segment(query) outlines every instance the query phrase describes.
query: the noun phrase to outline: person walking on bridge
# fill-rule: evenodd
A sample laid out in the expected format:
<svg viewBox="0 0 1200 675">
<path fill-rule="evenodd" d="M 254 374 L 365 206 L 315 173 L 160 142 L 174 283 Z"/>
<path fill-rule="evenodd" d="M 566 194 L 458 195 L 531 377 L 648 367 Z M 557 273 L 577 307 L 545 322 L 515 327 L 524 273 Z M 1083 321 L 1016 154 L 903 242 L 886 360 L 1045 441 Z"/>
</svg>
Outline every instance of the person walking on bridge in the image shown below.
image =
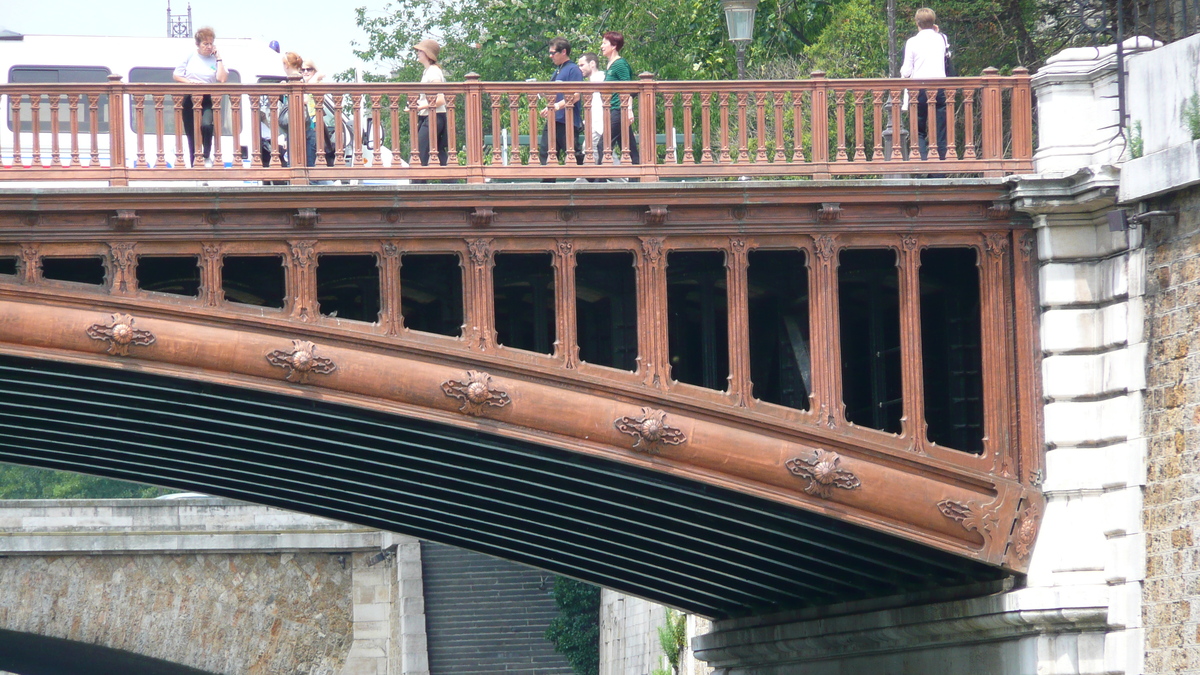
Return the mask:
<svg viewBox="0 0 1200 675">
<path fill-rule="evenodd" d="M 615 156 L 617 147 L 627 143 L 633 164 L 640 164 L 640 155 L 637 141 L 632 130 L 633 117 L 632 101 L 623 111 L 620 101 L 620 94 L 614 93 L 611 100 L 610 116 L 611 130 L 611 138 L 607 140 Z M 605 82 L 621 82 L 633 80 L 633 71 L 627 61 L 621 57 L 620 52 L 624 46 L 624 38 L 620 32 L 610 31 L 602 35 L 601 53 L 608 61 Z M 631 126 L 628 139 L 623 139 L 622 114 L 627 117 Z"/>
<path fill-rule="evenodd" d="M 558 93 L 553 103 L 543 109 L 542 114 L 547 120 L 541 135 L 539 151 L 541 165 L 547 164 L 549 151 L 548 140 L 551 126 L 554 130 L 556 155 L 561 158 L 567 151 L 566 101 L 563 93 Z M 583 82 L 583 75 L 581 70 L 570 57 L 571 47 L 568 41 L 561 37 L 557 37 L 549 42 L 549 56 L 557 68 L 550 81 Z M 577 98 L 573 106 L 572 134 L 574 138 L 574 155 L 578 165 L 582 165 L 584 157 L 580 132 L 583 125 L 581 101 Z M 543 182 L 556 182 L 554 178 L 546 178 Z"/>
</svg>

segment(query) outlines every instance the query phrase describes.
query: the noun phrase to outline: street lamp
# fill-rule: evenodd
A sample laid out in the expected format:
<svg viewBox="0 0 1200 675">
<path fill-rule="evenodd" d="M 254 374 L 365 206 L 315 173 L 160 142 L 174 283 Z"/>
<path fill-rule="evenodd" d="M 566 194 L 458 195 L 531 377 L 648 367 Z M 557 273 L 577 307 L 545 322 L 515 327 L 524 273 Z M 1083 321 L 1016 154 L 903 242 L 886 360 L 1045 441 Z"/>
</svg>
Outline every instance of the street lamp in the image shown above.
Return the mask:
<svg viewBox="0 0 1200 675">
<path fill-rule="evenodd" d="M 724 11 L 730 40 L 734 44 L 737 56 L 738 74 L 739 79 L 745 79 L 745 51 L 748 44 L 753 38 L 753 32 L 756 8 L 759 0 L 721 0 L 721 4 Z"/>
</svg>

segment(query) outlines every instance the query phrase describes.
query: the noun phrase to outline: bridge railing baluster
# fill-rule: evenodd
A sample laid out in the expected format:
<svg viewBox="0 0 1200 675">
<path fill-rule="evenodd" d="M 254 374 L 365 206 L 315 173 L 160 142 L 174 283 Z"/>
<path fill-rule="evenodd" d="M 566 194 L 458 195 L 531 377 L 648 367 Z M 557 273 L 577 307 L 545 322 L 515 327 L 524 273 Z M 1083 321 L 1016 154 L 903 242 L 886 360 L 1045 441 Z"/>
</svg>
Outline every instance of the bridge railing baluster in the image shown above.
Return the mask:
<svg viewBox="0 0 1200 675">
<path fill-rule="evenodd" d="M 212 99 L 214 160 L 240 179 L 409 179 L 490 180 L 637 176 L 645 180 L 739 176 L 825 176 L 881 173 L 876 162 L 890 162 L 890 172 L 931 171 L 994 175 L 1032 169 L 1032 105 L 1028 73 L 1019 69 L 1010 77 L 989 69 L 980 77 L 928 81 L 876 79 L 832 81 L 819 72 L 804 81 L 662 82 L 645 73 L 636 82 L 520 83 L 482 82 L 475 76 L 432 89 L 419 83 L 257 84 L 186 85 L 170 84 L 0 84 L 5 112 L 16 123 L 0 145 L 0 181 L 16 179 L 13 166 L 40 167 L 48 179 L 94 178 L 105 154 L 112 179 L 195 179 L 195 175 L 166 169 L 205 161 L 202 141 L 187 159 L 180 133 L 175 133 L 175 152 L 169 152 L 171 117 L 179 131 L 184 127 L 182 98 Z M 448 165 L 420 167 L 417 99 L 445 94 Z M 541 137 L 554 126 L 540 112 L 561 93 L 570 101 L 567 112 L 572 130 L 580 121 L 587 134 Z M 321 102 L 320 113 L 311 122 L 318 153 L 338 160 L 307 169 L 305 97 Z M 920 159 L 919 119 L 924 116 L 929 137 L 945 136 L 947 154 Z M 627 143 L 615 153 L 608 139 L 628 136 L 639 141 L 642 165 L 634 167 Z M 243 146 L 261 156 L 248 167 L 232 167 Z M 210 113 L 195 104 L 187 114 L 195 127 Z M 945 92 L 944 118 L 939 118 L 936 91 Z M 298 108 L 296 117 L 280 117 L 280 106 Z M 572 161 L 577 151 L 591 155 L 582 167 Z M 89 161 L 78 161 L 80 143 L 88 144 Z M 599 146 L 590 133 L 597 127 L 603 130 Z M 612 115 L 614 97 L 618 108 L 633 113 Z M 538 150 L 555 157 L 542 165 Z M 72 143 L 71 160 L 64 158 L 67 142 Z"/>
</svg>

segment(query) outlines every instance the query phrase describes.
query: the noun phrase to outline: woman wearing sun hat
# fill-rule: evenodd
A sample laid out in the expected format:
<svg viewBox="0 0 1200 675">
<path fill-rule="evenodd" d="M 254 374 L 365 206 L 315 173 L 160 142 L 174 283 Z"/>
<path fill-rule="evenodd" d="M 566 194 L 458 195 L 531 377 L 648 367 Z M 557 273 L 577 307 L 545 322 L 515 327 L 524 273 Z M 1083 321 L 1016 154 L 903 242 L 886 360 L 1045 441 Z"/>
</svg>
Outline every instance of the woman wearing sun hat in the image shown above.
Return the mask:
<svg viewBox="0 0 1200 675">
<path fill-rule="evenodd" d="M 428 165 L 431 145 L 429 120 L 430 116 L 430 109 L 434 108 L 436 124 L 436 146 L 440 165 L 447 166 L 448 156 L 446 101 L 444 94 L 439 93 L 431 104 L 423 92 L 419 97 L 416 106 L 418 117 L 418 146 L 420 159 L 422 166 Z M 445 75 L 438 64 L 440 46 L 434 39 L 424 39 L 413 47 L 419 61 L 425 67 L 421 83 L 446 83 Z"/>
</svg>

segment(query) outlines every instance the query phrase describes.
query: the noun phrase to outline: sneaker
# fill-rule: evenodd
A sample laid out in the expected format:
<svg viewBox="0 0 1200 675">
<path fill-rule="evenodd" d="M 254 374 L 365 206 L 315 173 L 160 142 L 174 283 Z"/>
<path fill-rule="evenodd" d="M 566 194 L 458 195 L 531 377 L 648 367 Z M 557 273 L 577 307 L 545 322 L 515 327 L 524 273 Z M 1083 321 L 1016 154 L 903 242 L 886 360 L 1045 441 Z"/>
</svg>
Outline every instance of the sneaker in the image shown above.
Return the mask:
<svg viewBox="0 0 1200 675">
<path fill-rule="evenodd" d="M 585 183 L 590 182 L 586 179 L 581 177 L 575 179 L 574 183 Z"/>
<path fill-rule="evenodd" d="M 213 160 L 211 159 L 206 159 L 204 164 L 205 168 L 212 168 L 213 166 Z"/>
</svg>

